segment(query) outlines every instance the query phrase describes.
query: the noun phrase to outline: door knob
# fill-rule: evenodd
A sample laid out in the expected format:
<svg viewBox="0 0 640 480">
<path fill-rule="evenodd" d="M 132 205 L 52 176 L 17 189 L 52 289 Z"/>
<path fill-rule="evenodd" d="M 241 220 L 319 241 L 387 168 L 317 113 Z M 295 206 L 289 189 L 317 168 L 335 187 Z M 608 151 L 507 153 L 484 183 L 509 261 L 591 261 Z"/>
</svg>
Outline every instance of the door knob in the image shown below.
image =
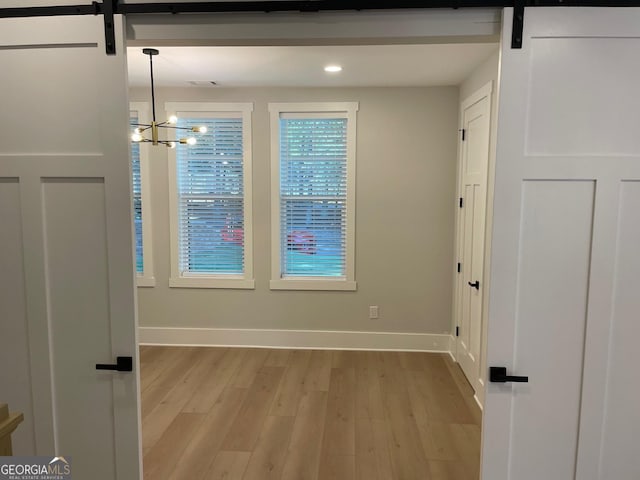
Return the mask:
<svg viewBox="0 0 640 480">
<path fill-rule="evenodd" d="M 122 357 L 118 356 L 116 360 L 116 364 L 96 364 L 96 370 L 112 370 L 122 372 L 130 372 L 133 370 L 133 366 L 132 357 L 128 356 L 126 357 Z"/>
<path fill-rule="evenodd" d="M 498 383 L 513 382 L 528 383 L 528 376 L 511 376 L 507 375 L 507 371 L 506 367 L 490 367 L 489 378 L 490 382 Z"/>
<path fill-rule="evenodd" d="M 479 289 L 480 284 L 479 281 L 476 281 L 474 282 L 468 282 L 468 285 L 476 289 L 476 290 L 480 290 Z"/>
</svg>

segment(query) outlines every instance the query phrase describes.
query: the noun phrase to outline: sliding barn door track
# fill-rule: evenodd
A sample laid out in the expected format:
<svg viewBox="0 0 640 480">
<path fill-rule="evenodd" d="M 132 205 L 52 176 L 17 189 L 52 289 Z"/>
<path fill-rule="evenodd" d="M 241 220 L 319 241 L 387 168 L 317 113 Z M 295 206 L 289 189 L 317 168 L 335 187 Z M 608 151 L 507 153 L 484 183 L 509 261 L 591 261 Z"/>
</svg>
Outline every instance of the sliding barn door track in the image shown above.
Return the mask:
<svg viewBox="0 0 640 480">
<path fill-rule="evenodd" d="M 497 8 L 514 7 L 511 47 L 515 49 L 522 48 L 525 7 L 640 7 L 640 0 L 421 0 L 372 0 L 368 1 L 348 0 L 317 0 L 297 1 L 293 0 L 271 1 L 216 1 L 161 3 L 122 3 L 118 0 L 105 0 L 85 5 L 68 5 L 37 7 L 0 8 L 0 18 L 81 15 L 103 15 L 104 21 L 106 54 L 113 56 L 116 52 L 114 22 L 114 14 L 176 14 L 248 12 L 302 12 L 384 10 L 421 9 Z"/>
</svg>

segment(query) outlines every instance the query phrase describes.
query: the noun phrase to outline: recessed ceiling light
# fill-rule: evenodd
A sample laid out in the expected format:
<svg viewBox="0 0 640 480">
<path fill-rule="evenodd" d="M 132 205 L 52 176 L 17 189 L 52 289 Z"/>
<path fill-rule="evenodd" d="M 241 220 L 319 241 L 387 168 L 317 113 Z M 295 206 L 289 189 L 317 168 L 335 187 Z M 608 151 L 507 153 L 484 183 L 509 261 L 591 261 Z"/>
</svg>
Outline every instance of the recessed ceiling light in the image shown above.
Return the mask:
<svg viewBox="0 0 640 480">
<path fill-rule="evenodd" d="M 338 65 L 329 65 L 325 67 L 324 66 L 324 71 L 330 73 L 336 73 L 342 71 L 342 67 Z"/>
</svg>

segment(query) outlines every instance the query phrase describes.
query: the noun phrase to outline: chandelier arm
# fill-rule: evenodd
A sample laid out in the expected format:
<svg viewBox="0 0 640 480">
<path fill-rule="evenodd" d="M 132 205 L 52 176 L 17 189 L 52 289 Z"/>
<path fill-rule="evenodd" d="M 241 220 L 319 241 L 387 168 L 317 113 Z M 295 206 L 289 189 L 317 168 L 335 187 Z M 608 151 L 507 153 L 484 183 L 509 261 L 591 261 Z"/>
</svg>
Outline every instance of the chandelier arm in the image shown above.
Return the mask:
<svg viewBox="0 0 640 480">
<path fill-rule="evenodd" d="M 164 128 L 166 128 L 178 130 L 185 130 L 192 131 L 192 128 L 188 127 L 182 127 L 170 125 L 166 125 L 160 124 L 157 126 Z"/>
</svg>

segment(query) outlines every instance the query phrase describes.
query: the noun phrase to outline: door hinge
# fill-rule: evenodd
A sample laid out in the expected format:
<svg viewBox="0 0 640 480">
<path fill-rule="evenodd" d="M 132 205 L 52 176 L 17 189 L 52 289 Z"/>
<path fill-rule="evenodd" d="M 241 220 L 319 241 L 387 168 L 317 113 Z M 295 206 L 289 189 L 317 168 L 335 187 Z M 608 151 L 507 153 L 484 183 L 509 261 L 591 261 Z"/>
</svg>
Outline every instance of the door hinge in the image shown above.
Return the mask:
<svg viewBox="0 0 640 480">
<path fill-rule="evenodd" d="M 461 196 L 459 199 L 459 208 L 463 208 L 463 203 L 464 205 L 463 199 Z"/>
<path fill-rule="evenodd" d="M 465 141 L 466 137 L 466 128 L 465 130 L 464 128 L 459 130 L 461 133 L 461 140 L 464 141 Z"/>
<path fill-rule="evenodd" d="M 460 273 L 461 271 L 461 264 L 459 261 L 457 264 L 457 272 Z"/>
<path fill-rule="evenodd" d="M 456 326 L 455 335 L 457 338 L 459 335 L 459 326 Z"/>
</svg>

